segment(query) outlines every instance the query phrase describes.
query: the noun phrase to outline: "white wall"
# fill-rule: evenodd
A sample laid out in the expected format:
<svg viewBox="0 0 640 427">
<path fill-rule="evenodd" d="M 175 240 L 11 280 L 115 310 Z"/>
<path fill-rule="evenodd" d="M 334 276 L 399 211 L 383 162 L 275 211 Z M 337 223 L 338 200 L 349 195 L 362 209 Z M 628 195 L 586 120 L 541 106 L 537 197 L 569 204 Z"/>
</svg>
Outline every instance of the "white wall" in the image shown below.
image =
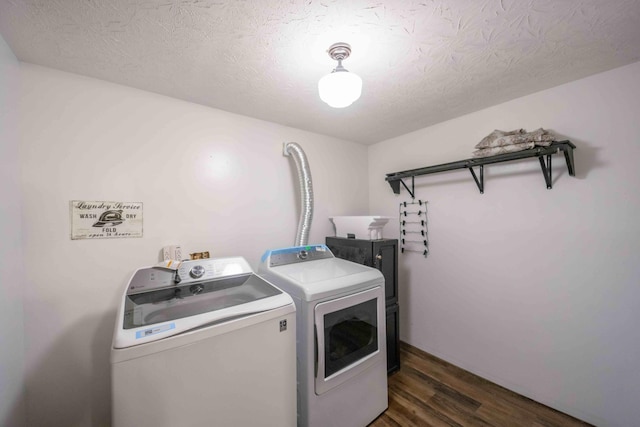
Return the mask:
<svg viewBox="0 0 640 427">
<path fill-rule="evenodd" d="M 402 338 L 410 343 L 530 397 L 599 425 L 632 426 L 640 416 L 636 403 L 640 394 L 640 343 L 637 339 L 640 229 L 637 222 L 640 145 L 640 63 L 525 97 L 369 147 L 368 168 L 366 147 L 53 70 L 22 63 L 19 113 L 22 195 L 9 185 L 2 189 L 3 228 L 2 253 L 1 338 L 11 340 L 13 347 L 1 345 L 2 379 L 0 416 L 21 422 L 22 292 L 23 287 L 29 426 L 101 426 L 109 424 L 109 351 L 117 303 L 130 273 L 139 266 L 156 263 L 161 246 L 180 242 L 186 252 L 210 249 L 214 256 L 243 255 L 255 266 L 264 249 L 292 244 L 299 213 L 295 167 L 282 153 L 283 141 L 297 141 L 303 146 L 311 164 L 317 205 L 310 240 L 318 243 L 333 231 L 327 216 L 371 213 L 397 216 L 398 202 L 409 199 L 405 191 L 396 197 L 383 179 L 386 173 L 470 157 L 472 146 L 493 129 L 550 127 L 576 143 L 577 178 L 569 177 L 560 155 L 554 157 L 554 189 L 547 191 L 536 160 L 486 167 L 486 194 L 480 195 L 466 170 L 417 178 L 417 197 L 429 200 L 431 254 L 427 260 L 415 254 L 401 255 Z M 144 203 L 144 238 L 72 242 L 69 237 L 69 199 L 140 201 Z M 16 182 L 16 129 L 2 125 L 2 171 Z M 5 47 L 0 56 L 2 94 L 15 85 L 10 71 L 16 60 Z M 25 201 L 22 225 L 27 269 L 20 275 L 20 197 Z M 2 99 L 5 122 L 15 103 Z M 396 229 L 392 224 L 384 230 L 389 236 Z"/>
<path fill-rule="evenodd" d="M 575 143 L 576 178 L 569 176 L 561 154 L 553 157 L 554 188 L 547 191 L 537 159 L 485 167 L 485 194 L 480 195 L 468 171 L 461 170 L 416 178 L 416 197 L 428 201 L 430 254 L 427 259 L 416 253 L 400 254 L 401 338 L 407 342 L 520 393 L 601 426 L 636 426 L 640 417 L 640 341 L 638 337 L 640 285 L 640 191 L 640 63 L 634 64 L 518 99 L 374 145 L 369 150 L 370 213 L 398 216 L 398 202 L 411 199 L 405 189 L 395 196 L 384 179 L 387 173 L 469 158 L 475 144 L 493 130 L 550 128 Z M 397 233 L 397 225 L 386 228 Z"/>
<path fill-rule="evenodd" d="M 365 146 L 231 114 L 145 92 L 22 63 L 21 139 L 23 171 L 25 253 L 28 260 L 25 313 L 29 426 L 106 426 L 110 418 L 109 353 L 117 305 L 130 274 L 138 267 L 157 263 L 163 245 L 182 244 L 184 253 L 208 250 L 215 256 L 243 255 L 255 268 L 265 249 L 293 245 L 299 213 L 297 178 L 292 158 L 282 156 L 283 141 L 297 141 L 304 149 L 309 161 L 314 184 L 315 212 L 309 242 L 324 242 L 324 236 L 334 233 L 328 216 L 365 214 L 368 208 L 367 151 Z M 144 203 L 144 238 L 137 239 L 72 241 L 70 237 L 69 200 L 117 200 Z"/>
<path fill-rule="evenodd" d="M 21 208 L 21 196 L 19 190 L 19 150 L 16 124 L 18 105 L 17 89 L 19 81 L 19 63 L 1 36 L 0 39 L 0 183 L 0 268 L 0 426 L 23 426 L 25 421 L 24 404 L 24 339 L 23 308 L 22 295 L 24 283 L 22 271 Z"/>
</svg>

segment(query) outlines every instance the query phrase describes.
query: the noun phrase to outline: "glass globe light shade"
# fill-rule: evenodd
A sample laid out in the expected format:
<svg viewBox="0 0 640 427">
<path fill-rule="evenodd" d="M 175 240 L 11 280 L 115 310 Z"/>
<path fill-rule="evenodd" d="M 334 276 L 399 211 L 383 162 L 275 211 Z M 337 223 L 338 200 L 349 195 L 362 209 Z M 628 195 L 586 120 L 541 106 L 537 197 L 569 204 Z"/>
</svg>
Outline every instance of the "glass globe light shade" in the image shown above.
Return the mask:
<svg viewBox="0 0 640 427">
<path fill-rule="evenodd" d="M 357 75 L 349 72 L 344 70 L 337 70 L 324 76 L 319 80 L 318 85 L 319 95 L 322 100 L 330 106 L 334 108 L 343 108 L 349 106 L 361 96 L 362 88 L 362 79 Z"/>
</svg>

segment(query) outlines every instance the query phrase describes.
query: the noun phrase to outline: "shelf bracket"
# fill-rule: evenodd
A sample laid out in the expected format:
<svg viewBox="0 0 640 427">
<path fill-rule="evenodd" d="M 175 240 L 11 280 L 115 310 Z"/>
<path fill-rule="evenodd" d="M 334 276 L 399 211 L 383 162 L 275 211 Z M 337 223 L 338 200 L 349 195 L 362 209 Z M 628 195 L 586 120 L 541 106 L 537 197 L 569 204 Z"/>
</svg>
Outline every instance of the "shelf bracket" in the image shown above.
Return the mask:
<svg viewBox="0 0 640 427">
<path fill-rule="evenodd" d="M 399 180 L 389 180 L 388 182 L 391 187 L 394 194 L 400 194 L 400 184 L 401 180 L 397 179 Z"/>
<path fill-rule="evenodd" d="M 576 147 L 571 144 L 567 144 L 569 145 L 563 145 L 559 147 L 564 153 L 568 171 L 570 176 L 575 176 L 575 169 L 574 162 L 573 149 Z"/>
<path fill-rule="evenodd" d="M 411 189 L 407 186 L 403 180 L 400 180 L 400 181 L 405 188 L 409 193 L 412 199 L 416 198 L 414 194 L 415 190 L 414 176 L 412 176 L 411 179 Z"/>
<path fill-rule="evenodd" d="M 546 165 L 545 163 L 544 156 L 540 156 L 538 157 L 544 177 L 546 183 L 547 189 L 552 189 L 552 170 L 551 155 L 547 153 L 546 158 Z"/>
<path fill-rule="evenodd" d="M 400 194 L 400 183 L 405 188 L 410 195 L 413 200 L 415 197 L 415 177 L 411 175 L 411 189 L 405 184 L 404 180 L 400 178 L 392 180 L 388 180 L 390 187 L 391 185 L 392 191 L 396 194 Z"/>
<path fill-rule="evenodd" d="M 473 166 L 469 166 L 468 168 L 481 194 L 484 194 L 484 165 L 479 165 L 479 168 L 480 178 L 479 180 L 473 168 Z"/>
</svg>

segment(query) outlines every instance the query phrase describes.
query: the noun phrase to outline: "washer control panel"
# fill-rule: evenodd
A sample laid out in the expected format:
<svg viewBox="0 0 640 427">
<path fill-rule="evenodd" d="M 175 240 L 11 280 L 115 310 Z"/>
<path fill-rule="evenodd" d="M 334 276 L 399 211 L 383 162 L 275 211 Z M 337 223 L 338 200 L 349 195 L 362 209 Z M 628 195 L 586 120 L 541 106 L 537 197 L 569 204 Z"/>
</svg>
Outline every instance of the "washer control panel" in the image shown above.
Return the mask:
<svg viewBox="0 0 640 427">
<path fill-rule="evenodd" d="M 130 281 L 127 292 L 129 294 L 133 294 L 180 285 L 225 277 L 252 273 L 252 269 L 246 260 L 241 257 L 229 257 L 227 258 L 205 259 L 192 260 L 180 262 L 177 269 L 160 266 L 156 266 L 139 269 L 135 272 Z M 191 293 L 196 294 L 201 292 L 198 287 L 190 288 Z"/>
<path fill-rule="evenodd" d="M 201 265 L 196 265 L 191 268 L 189 274 L 192 278 L 197 279 L 201 278 L 205 273 L 205 269 L 206 268 Z"/>
</svg>

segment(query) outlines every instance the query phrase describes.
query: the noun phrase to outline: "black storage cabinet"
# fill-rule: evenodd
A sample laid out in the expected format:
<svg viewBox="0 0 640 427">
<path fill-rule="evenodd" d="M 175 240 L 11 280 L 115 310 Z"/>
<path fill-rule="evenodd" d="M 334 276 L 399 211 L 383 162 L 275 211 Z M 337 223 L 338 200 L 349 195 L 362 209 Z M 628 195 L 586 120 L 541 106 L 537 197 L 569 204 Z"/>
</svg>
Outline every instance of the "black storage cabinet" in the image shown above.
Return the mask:
<svg viewBox="0 0 640 427">
<path fill-rule="evenodd" d="M 385 281 L 386 329 L 387 339 L 387 363 L 388 375 L 400 369 L 399 344 L 399 316 L 398 293 L 398 239 L 389 239 L 369 240 L 334 237 L 326 237 L 326 244 L 336 257 L 376 268 L 383 274 Z"/>
</svg>

